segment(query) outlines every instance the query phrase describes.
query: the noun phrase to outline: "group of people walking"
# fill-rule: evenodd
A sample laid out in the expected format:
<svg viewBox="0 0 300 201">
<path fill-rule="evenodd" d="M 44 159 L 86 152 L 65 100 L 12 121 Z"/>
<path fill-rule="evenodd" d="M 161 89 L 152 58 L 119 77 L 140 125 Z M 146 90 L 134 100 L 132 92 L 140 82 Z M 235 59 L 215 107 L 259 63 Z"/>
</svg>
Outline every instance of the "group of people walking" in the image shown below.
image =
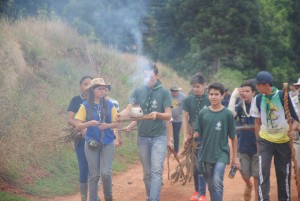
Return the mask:
<svg viewBox="0 0 300 201">
<path fill-rule="evenodd" d="M 145 84 L 134 90 L 128 100 L 128 104 L 122 111 L 118 111 L 118 102 L 108 96 L 111 86 L 101 78 L 83 77 L 80 82 L 81 94 L 73 98 L 68 109 L 68 123 L 74 127 L 82 133 L 82 138 L 75 141 L 75 148 L 78 160 L 80 189 L 82 201 L 86 201 L 88 196 L 90 201 L 98 201 L 98 183 L 101 177 L 105 201 L 113 201 L 112 184 L 112 164 L 115 146 L 121 144 L 120 137 L 118 133 L 119 120 L 129 115 L 133 107 L 140 106 L 144 115 L 147 115 L 150 119 L 133 122 L 123 129 L 129 131 L 136 125 L 138 136 L 137 141 L 139 154 L 143 169 L 143 178 L 145 185 L 147 201 L 159 201 L 162 184 L 163 168 L 167 147 L 174 149 L 175 153 L 179 153 L 180 134 L 181 126 L 183 130 L 183 147 L 192 138 L 197 144 L 197 163 L 194 169 L 194 192 L 190 200 L 201 201 L 206 200 L 206 186 L 208 186 L 211 200 L 216 201 L 223 200 L 223 183 L 226 164 L 239 170 L 245 183 L 244 200 L 251 200 L 251 194 L 253 187 L 255 191 L 255 200 L 269 200 L 271 163 L 273 156 L 276 170 L 278 193 L 278 200 L 290 200 L 291 152 L 289 145 L 290 139 L 298 135 L 298 111 L 290 96 L 289 99 L 289 110 L 292 117 L 292 131 L 289 132 L 288 122 L 285 118 L 282 91 L 273 86 L 273 77 L 269 72 L 263 71 L 257 74 L 256 81 L 247 80 L 234 90 L 229 101 L 228 108 L 222 104 L 225 92 L 224 86 L 220 83 L 212 83 L 207 88 L 204 76 L 199 73 L 192 76 L 190 82 L 192 89 L 190 94 L 186 96 L 177 85 L 173 85 L 168 89 L 164 87 L 159 79 L 158 69 L 155 64 L 144 65 L 143 73 Z M 167 132 L 168 128 L 171 124 L 171 132 Z M 228 142 L 229 138 L 231 142 L 231 150 Z M 257 89 L 260 94 L 256 95 Z"/>
</svg>

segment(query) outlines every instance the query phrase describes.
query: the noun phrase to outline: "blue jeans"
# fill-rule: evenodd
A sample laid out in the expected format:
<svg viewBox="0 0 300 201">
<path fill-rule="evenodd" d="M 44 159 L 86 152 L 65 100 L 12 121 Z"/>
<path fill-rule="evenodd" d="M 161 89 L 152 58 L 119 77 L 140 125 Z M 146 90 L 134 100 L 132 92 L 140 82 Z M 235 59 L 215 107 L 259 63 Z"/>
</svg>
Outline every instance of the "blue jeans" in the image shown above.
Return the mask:
<svg viewBox="0 0 300 201">
<path fill-rule="evenodd" d="M 103 184 L 103 188 L 104 196 L 107 197 L 112 197 L 112 163 L 114 155 L 114 145 L 115 144 L 112 143 L 103 145 L 95 149 L 91 149 L 86 143 L 85 146 L 85 151 L 88 163 L 89 173 L 90 173 L 89 186 L 89 200 L 92 201 L 97 201 L 98 195 L 98 182 L 101 174 Z"/>
<path fill-rule="evenodd" d="M 226 164 L 221 162 L 213 163 L 214 164 L 210 163 L 203 162 L 204 171 L 204 175 L 208 185 L 208 189 L 210 193 L 210 197 L 212 201 L 222 201 L 223 199 L 223 183 L 225 168 Z"/>
<path fill-rule="evenodd" d="M 179 150 L 180 135 L 180 131 L 182 123 L 183 122 L 172 122 L 173 132 L 174 146 L 174 150 L 177 154 Z"/>
<path fill-rule="evenodd" d="M 88 165 L 84 149 L 85 144 L 85 140 L 83 137 L 82 139 L 78 139 L 74 142 L 74 146 L 78 162 L 79 174 L 79 182 L 82 183 L 87 183 L 88 181 L 88 173 L 89 175 L 88 169 Z"/>
<path fill-rule="evenodd" d="M 195 191 L 196 191 L 201 195 L 205 196 L 206 194 L 206 181 L 204 177 L 202 172 L 200 171 L 199 170 L 199 162 L 202 151 L 203 145 L 201 140 L 199 139 L 197 139 L 196 142 L 200 142 L 199 143 L 197 147 L 197 153 L 196 151 L 197 157 L 197 168 L 194 169 L 194 185 Z"/>
<path fill-rule="evenodd" d="M 152 201 L 160 201 L 160 195 L 162 184 L 162 177 L 164 161 L 166 153 L 167 141 L 167 136 L 159 136 L 157 137 L 138 137 L 138 146 L 140 158 L 143 168 L 143 178 L 145 185 L 147 196 L 147 200 Z"/>
</svg>

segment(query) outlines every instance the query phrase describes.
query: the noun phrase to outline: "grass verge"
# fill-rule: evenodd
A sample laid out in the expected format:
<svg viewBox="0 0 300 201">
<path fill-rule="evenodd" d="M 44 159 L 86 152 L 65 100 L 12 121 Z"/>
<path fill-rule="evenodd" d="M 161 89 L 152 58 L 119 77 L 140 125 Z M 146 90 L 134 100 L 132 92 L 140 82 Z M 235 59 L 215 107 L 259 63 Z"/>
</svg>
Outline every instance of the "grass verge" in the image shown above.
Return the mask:
<svg viewBox="0 0 300 201">
<path fill-rule="evenodd" d="M 23 185 L 24 190 L 29 193 L 37 196 L 48 197 L 59 195 L 66 195 L 74 193 L 78 190 L 78 174 L 79 176 L 77 165 L 77 160 L 75 154 L 71 149 L 65 148 L 61 148 L 55 156 L 54 154 L 48 155 L 46 153 L 42 154 L 46 161 L 44 168 L 47 173 L 42 177 L 35 179 L 32 183 Z"/>
<path fill-rule="evenodd" d="M 29 199 L 23 198 L 19 196 L 5 192 L 0 192 L 0 201 L 30 201 Z"/>
</svg>

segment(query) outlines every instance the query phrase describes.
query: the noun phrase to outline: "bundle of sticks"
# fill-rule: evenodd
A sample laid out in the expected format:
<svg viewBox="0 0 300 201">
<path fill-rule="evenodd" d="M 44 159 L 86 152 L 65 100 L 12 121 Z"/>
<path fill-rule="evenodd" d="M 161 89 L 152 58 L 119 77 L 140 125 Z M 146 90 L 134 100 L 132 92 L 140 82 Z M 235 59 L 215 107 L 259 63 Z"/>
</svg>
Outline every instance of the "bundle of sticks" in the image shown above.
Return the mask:
<svg viewBox="0 0 300 201">
<path fill-rule="evenodd" d="M 67 126 L 62 129 L 62 130 L 67 134 L 61 137 L 62 139 L 63 137 L 63 141 L 66 143 L 73 141 L 76 141 L 74 140 L 82 138 L 82 135 L 80 131 L 77 131 L 74 127 L 67 125 L 69 126 Z"/>
<path fill-rule="evenodd" d="M 194 138 L 192 137 L 193 133 L 193 131 L 190 127 L 189 131 L 190 135 L 190 137 L 187 141 L 183 151 L 181 152 L 179 156 L 178 156 L 174 154 L 175 158 L 178 163 L 177 167 L 175 169 L 175 173 L 174 171 L 171 175 L 171 183 L 175 183 L 180 182 L 184 185 L 188 182 L 190 182 L 193 177 L 194 171 L 195 166 L 196 168 L 197 160 L 197 156 L 196 154 L 198 150 L 197 149 L 198 143 L 194 141 Z"/>
</svg>

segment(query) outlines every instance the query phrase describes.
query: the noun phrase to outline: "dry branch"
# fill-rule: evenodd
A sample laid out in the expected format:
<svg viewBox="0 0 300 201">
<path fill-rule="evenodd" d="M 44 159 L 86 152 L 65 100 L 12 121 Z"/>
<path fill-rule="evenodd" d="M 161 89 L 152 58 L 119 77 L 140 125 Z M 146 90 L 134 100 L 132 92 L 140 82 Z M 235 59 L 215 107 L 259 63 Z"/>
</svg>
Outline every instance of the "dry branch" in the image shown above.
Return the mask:
<svg viewBox="0 0 300 201">
<path fill-rule="evenodd" d="M 175 172 L 171 174 L 171 183 L 175 183 L 180 182 L 184 185 L 189 181 L 190 182 L 192 178 L 194 173 L 194 169 L 196 168 L 197 160 L 197 154 L 196 156 L 198 143 L 199 142 L 195 142 L 194 138 L 192 137 L 193 133 L 193 131 L 190 127 L 190 137 L 187 141 L 183 151 L 182 151 L 178 157 L 177 158 L 177 154 L 175 158 L 177 160 L 178 164 L 176 168 L 175 167 Z"/>
<path fill-rule="evenodd" d="M 242 126 L 236 126 L 236 129 L 237 131 L 242 130 L 253 130 L 254 132 L 255 126 L 253 125 L 244 125 Z"/>
<path fill-rule="evenodd" d="M 132 117 L 128 116 L 124 117 L 120 117 L 122 118 L 116 121 L 112 121 L 115 122 L 121 122 L 132 121 L 136 121 L 149 120 L 153 120 L 153 117 L 149 115 L 144 115 L 140 117 Z"/>
</svg>

